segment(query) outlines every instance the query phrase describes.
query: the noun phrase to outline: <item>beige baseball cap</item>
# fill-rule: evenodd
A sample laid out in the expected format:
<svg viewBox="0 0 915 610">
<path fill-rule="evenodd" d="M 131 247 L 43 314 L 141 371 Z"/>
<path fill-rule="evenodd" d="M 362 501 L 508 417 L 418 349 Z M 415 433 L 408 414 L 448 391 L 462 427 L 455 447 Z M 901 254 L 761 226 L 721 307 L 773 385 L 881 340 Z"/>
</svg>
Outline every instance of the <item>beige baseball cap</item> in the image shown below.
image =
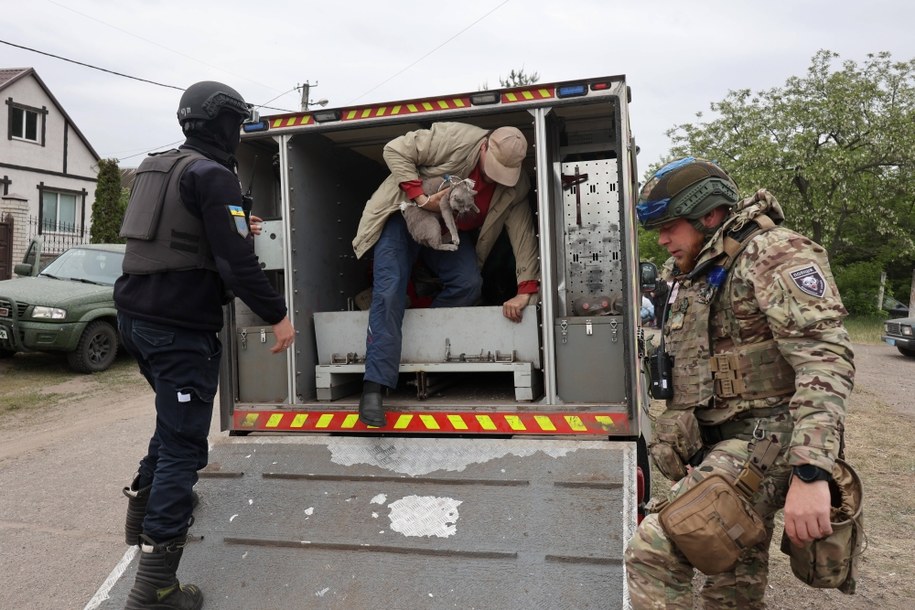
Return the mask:
<svg viewBox="0 0 915 610">
<path fill-rule="evenodd" d="M 501 127 L 494 130 L 488 138 L 488 147 L 484 156 L 483 169 L 488 177 L 500 184 L 510 187 L 516 185 L 520 177 L 521 165 L 527 153 L 527 142 L 521 131 L 514 127 Z"/>
</svg>

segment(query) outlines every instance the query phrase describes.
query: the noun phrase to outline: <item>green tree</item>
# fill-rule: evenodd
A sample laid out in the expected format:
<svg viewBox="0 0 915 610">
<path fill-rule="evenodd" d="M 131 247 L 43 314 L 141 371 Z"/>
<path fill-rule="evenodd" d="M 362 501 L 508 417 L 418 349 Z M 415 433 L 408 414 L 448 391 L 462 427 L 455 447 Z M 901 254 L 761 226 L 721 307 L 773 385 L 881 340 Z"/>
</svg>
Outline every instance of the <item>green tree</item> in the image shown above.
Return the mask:
<svg viewBox="0 0 915 610">
<path fill-rule="evenodd" d="M 500 86 L 504 88 L 510 88 L 526 86 L 534 84 L 538 82 L 540 78 L 539 74 L 535 72 L 530 74 L 526 74 L 523 67 L 517 71 L 512 69 L 506 78 L 499 77 Z M 484 91 L 489 89 L 488 81 L 481 84 L 478 89 Z"/>
<path fill-rule="evenodd" d="M 729 92 L 724 100 L 710 104 L 715 119 L 676 126 L 667 133 L 673 143 L 671 158 L 689 154 L 716 160 L 731 173 L 745 195 L 760 187 L 770 189 L 785 209 L 787 224 L 826 247 L 836 267 L 876 259 L 881 267 L 902 262 L 901 268 L 911 270 L 915 251 L 915 59 L 895 63 L 887 52 L 868 55 L 863 65 L 839 59 L 839 55 L 823 49 L 814 56 L 805 77 L 789 77 L 784 86 L 754 93 L 747 89 Z"/>
<path fill-rule="evenodd" d="M 857 315 L 875 315 L 880 313 L 877 307 L 876 297 L 879 289 L 881 266 L 875 261 L 866 261 L 852 264 L 836 270 L 834 276 L 845 307 L 851 312 Z"/>
<path fill-rule="evenodd" d="M 652 262 L 660 269 L 669 258 L 669 254 L 666 249 L 658 244 L 658 231 L 649 231 L 639 226 L 638 233 L 639 261 L 645 261 Z"/>
<path fill-rule="evenodd" d="M 92 207 L 92 223 L 90 233 L 90 243 L 120 243 L 124 241 L 118 236 L 126 207 L 121 186 L 121 177 L 117 159 L 105 159 L 99 162 L 98 180 L 95 193 L 95 200 Z"/>
<path fill-rule="evenodd" d="M 503 79 L 500 75 L 499 79 L 500 85 L 505 88 L 525 86 L 534 84 L 538 82 L 540 78 L 539 74 L 535 72 L 530 74 L 526 74 L 523 67 L 516 72 L 513 68 L 507 77 Z"/>
</svg>

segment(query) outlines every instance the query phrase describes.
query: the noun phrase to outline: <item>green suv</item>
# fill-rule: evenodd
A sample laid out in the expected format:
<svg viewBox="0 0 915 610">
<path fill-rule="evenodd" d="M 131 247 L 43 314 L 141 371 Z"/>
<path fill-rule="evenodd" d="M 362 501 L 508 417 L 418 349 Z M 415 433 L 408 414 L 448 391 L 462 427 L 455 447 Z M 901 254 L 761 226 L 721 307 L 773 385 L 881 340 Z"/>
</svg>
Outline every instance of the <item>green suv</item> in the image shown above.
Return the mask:
<svg viewBox="0 0 915 610">
<path fill-rule="evenodd" d="M 113 362 L 118 349 L 116 314 L 113 298 L 113 284 L 121 274 L 125 246 L 121 244 L 88 244 L 72 247 L 42 268 L 40 253 L 35 251 L 40 244 L 33 243 L 26 257 L 27 262 L 15 266 L 16 275 L 25 276 L 0 282 L 0 357 L 8 357 L 18 352 L 36 351 L 65 352 L 70 367 L 77 372 L 88 373 L 106 370 Z"/>
</svg>

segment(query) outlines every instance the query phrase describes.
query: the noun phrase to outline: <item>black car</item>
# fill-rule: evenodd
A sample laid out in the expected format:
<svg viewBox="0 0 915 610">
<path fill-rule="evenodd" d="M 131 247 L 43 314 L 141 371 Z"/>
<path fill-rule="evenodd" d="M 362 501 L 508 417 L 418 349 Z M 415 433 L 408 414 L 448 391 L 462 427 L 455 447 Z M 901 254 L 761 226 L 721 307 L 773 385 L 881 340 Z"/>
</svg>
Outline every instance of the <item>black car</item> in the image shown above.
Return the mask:
<svg viewBox="0 0 915 610">
<path fill-rule="evenodd" d="M 887 320 L 884 324 L 885 335 L 881 338 L 888 344 L 896 347 L 900 353 L 908 357 L 915 358 L 915 317 L 907 317 Z"/>
</svg>

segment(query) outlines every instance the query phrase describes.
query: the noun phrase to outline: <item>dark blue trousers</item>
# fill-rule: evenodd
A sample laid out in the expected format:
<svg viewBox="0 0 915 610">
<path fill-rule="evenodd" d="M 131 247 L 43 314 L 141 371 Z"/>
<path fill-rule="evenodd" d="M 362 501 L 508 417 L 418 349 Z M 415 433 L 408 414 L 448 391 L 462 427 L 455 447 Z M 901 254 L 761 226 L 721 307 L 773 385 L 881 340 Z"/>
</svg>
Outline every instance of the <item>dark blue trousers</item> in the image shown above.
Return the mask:
<svg viewBox="0 0 915 610">
<path fill-rule="evenodd" d="M 367 334 L 365 380 L 378 383 L 390 388 L 396 388 L 402 347 L 402 324 L 407 301 L 407 285 L 415 262 L 419 259 L 443 282 L 443 288 L 433 301 L 431 307 L 454 307 L 475 305 L 481 296 L 482 280 L 476 258 L 474 238 L 471 233 L 460 231 L 460 247 L 455 251 L 440 251 L 421 246 L 410 236 L 402 215 L 396 212 L 389 217 L 379 239 L 373 247 L 373 290 Z"/>
<path fill-rule="evenodd" d="M 208 455 L 207 438 L 212 418 L 213 402 L 217 389 L 221 350 L 221 344 L 216 333 L 197 331 L 145 321 L 118 313 L 118 325 L 123 347 L 137 360 L 141 372 L 155 391 L 156 425 L 146 456 L 139 463 L 140 486 L 152 485 L 142 532 L 158 543 L 186 535 L 192 511 L 192 489 L 198 478 L 197 471 L 206 466 Z"/>
</svg>

